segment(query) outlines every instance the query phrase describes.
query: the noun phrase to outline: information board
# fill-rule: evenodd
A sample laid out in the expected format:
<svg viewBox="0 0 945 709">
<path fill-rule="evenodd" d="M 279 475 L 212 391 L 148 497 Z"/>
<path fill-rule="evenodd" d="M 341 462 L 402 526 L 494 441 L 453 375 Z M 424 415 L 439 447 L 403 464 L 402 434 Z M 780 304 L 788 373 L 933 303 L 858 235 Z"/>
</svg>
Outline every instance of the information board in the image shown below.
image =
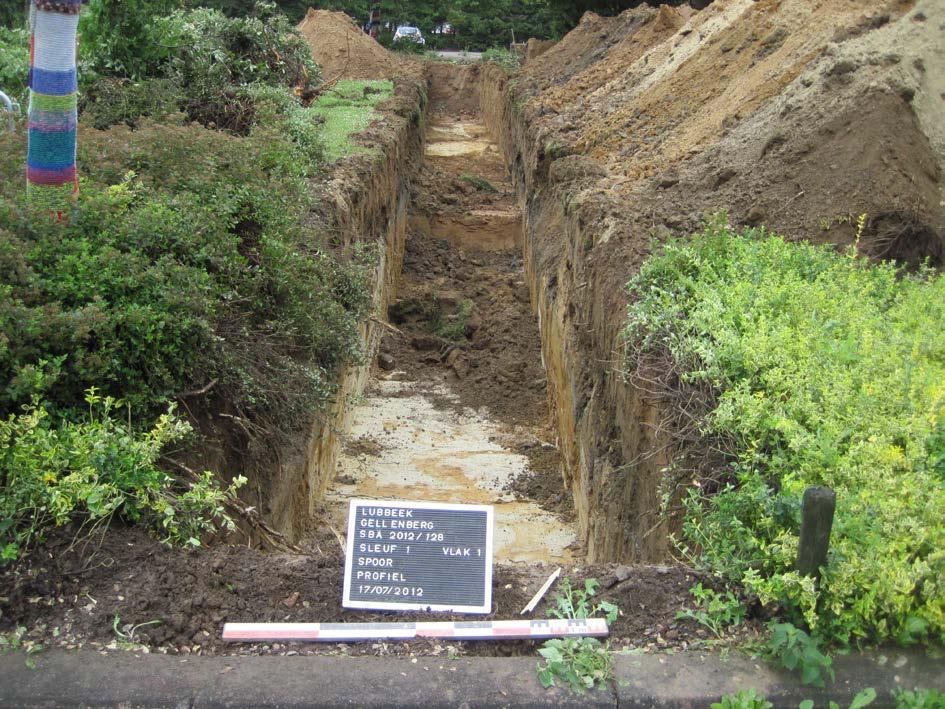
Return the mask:
<svg viewBox="0 0 945 709">
<path fill-rule="evenodd" d="M 493 510 L 492 506 L 406 501 L 382 501 L 357 499 L 350 501 L 343 596 L 343 607 L 354 608 L 447 611 L 471 613 L 490 613 L 492 600 Z"/>
</svg>

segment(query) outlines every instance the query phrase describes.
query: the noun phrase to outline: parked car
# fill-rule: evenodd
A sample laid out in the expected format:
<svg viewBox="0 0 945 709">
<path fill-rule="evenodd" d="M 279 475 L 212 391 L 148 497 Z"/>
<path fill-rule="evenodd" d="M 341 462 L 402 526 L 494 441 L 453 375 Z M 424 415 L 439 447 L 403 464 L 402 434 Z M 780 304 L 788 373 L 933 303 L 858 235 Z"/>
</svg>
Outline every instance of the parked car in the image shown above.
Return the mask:
<svg viewBox="0 0 945 709">
<path fill-rule="evenodd" d="M 444 23 L 434 27 L 432 31 L 433 34 L 446 35 L 455 35 L 456 31 L 454 27 L 449 23 Z"/>
<path fill-rule="evenodd" d="M 393 37 L 393 42 L 396 43 L 405 41 L 409 42 L 413 42 L 420 45 L 425 45 L 425 40 L 418 27 L 407 25 L 397 27 Z"/>
</svg>

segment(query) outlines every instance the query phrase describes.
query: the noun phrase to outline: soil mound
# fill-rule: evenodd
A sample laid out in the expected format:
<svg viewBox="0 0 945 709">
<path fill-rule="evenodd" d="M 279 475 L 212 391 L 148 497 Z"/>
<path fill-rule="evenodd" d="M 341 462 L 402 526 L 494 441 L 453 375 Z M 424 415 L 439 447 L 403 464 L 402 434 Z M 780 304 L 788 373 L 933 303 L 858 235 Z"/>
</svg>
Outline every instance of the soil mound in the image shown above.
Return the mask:
<svg viewBox="0 0 945 709">
<path fill-rule="evenodd" d="M 557 145 L 555 158 L 575 153 L 593 159 L 602 167 L 597 186 L 600 196 L 636 206 L 629 221 L 645 214 L 647 231 L 660 226 L 671 231 L 694 230 L 705 213 L 726 208 L 739 223 L 768 226 L 790 238 L 846 244 L 854 238 L 855 215 L 866 214 L 869 220 L 861 244 L 876 258 L 897 258 L 913 266 L 924 257 L 941 265 L 945 219 L 941 176 L 945 163 L 945 131 L 940 120 L 945 92 L 945 61 L 935 32 L 945 18 L 943 4 L 936 0 L 913 3 L 897 0 L 869 3 L 841 2 L 721 0 L 703 9 L 640 6 L 609 19 L 588 12 L 577 27 L 521 74 L 531 98 L 526 113 L 545 143 Z"/>
<path fill-rule="evenodd" d="M 297 28 L 310 45 L 316 62 L 321 66 L 323 78 L 329 80 L 337 78 L 352 79 L 381 79 L 390 78 L 401 73 L 401 60 L 395 56 L 362 31 L 348 15 L 343 12 L 310 9 Z"/>
</svg>

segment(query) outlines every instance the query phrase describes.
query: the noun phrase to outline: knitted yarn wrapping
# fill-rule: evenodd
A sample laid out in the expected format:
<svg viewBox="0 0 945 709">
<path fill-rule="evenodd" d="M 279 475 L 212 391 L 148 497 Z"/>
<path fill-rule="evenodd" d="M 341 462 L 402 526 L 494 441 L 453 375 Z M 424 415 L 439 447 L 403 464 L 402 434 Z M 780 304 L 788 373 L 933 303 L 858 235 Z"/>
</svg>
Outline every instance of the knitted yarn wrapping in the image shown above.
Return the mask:
<svg viewBox="0 0 945 709">
<path fill-rule="evenodd" d="M 32 0 L 30 15 L 32 29 L 30 51 L 27 175 L 27 193 L 31 207 L 52 214 L 57 221 L 66 221 L 78 190 L 76 166 L 77 92 L 76 37 L 81 0 Z"/>
</svg>

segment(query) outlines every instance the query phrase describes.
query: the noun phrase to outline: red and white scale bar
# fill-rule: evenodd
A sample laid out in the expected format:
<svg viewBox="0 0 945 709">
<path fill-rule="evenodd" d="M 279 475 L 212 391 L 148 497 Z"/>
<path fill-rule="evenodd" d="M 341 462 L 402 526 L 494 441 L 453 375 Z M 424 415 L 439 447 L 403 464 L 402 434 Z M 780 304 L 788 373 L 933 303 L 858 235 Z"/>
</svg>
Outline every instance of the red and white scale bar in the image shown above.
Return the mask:
<svg viewBox="0 0 945 709">
<path fill-rule="evenodd" d="M 281 641 L 332 642 L 422 638 L 448 638 L 457 640 L 520 639 L 544 639 L 571 636 L 584 636 L 605 637 L 609 634 L 606 619 L 563 620 L 559 619 L 542 620 L 474 621 L 464 622 L 405 622 L 373 623 L 225 623 L 221 639 L 236 642 Z"/>
</svg>

